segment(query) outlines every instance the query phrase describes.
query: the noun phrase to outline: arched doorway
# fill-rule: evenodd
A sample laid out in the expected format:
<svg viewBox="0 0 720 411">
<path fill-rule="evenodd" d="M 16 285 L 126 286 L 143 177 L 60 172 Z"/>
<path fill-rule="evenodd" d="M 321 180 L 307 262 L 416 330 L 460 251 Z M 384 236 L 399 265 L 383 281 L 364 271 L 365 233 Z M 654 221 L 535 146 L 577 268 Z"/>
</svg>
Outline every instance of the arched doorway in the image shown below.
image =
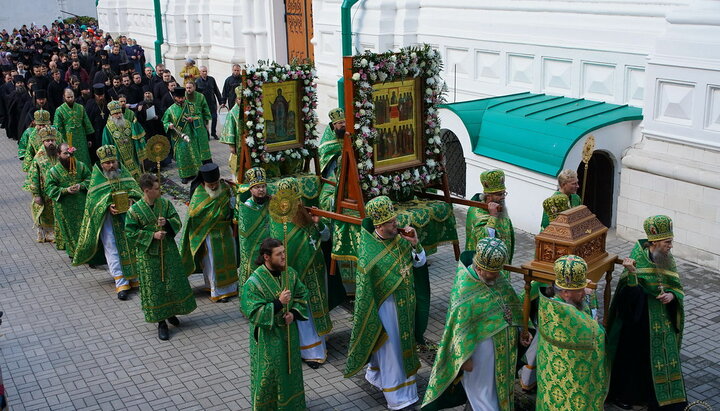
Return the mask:
<svg viewBox="0 0 720 411">
<path fill-rule="evenodd" d="M 595 151 L 592 156 L 589 163 L 588 174 L 586 182 L 587 188 L 584 193 L 585 197 L 583 202 L 597 217 L 606 227 L 611 227 L 613 218 L 612 214 L 614 198 L 614 177 L 615 173 L 613 160 L 608 153 L 601 151 Z M 585 170 L 585 166 L 582 162 L 577 170 L 580 186 L 578 193 L 582 195 L 583 191 L 583 183 Z"/>
<path fill-rule="evenodd" d="M 451 131 L 444 128 L 441 132 L 441 139 L 444 149 L 444 153 L 445 167 L 447 174 L 450 192 L 463 197 L 466 195 L 466 165 L 462 147 L 457 136 Z"/>
</svg>

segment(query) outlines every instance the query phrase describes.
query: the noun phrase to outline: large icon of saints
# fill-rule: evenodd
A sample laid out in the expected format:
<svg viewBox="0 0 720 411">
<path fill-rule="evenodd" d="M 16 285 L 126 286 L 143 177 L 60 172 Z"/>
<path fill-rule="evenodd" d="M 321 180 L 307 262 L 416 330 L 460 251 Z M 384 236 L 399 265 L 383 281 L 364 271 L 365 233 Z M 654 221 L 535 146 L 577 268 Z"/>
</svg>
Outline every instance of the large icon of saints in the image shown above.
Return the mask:
<svg viewBox="0 0 720 411">
<path fill-rule="evenodd" d="M 382 172 L 388 170 L 405 168 L 417 165 L 422 159 L 422 151 L 420 138 L 422 134 L 419 98 L 419 83 L 417 78 L 373 85 L 373 100 L 375 108 L 375 120 L 374 124 L 377 134 L 374 150 L 374 165 L 376 172 Z"/>
<path fill-rule="evenodd" d="M 298 85 L 297 81 L 287 81 L 289 82 L 271 83 L 267 83 L 263 84 L 263 112 L 265 128 L 264 127 L 265 141 L 269 151 L 281 150 L 302 143 L 299 139 L 300 133 L 300 124 L 298 113 L 300 100 L 298 90 Z"/>
</svg>

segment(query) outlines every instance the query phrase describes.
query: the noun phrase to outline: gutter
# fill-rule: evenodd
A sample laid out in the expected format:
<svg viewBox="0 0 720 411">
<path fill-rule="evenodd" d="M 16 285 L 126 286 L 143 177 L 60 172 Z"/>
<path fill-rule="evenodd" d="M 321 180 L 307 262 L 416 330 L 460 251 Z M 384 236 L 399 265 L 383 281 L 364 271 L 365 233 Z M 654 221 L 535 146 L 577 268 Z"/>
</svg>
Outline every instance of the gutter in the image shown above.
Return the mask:
<svg viewBox="0 0 720 411">
<path fill-rule="evenodd" d="M 352 56 L 352 41 L 351 18 L 351 7 L 361 0 L 343 0 L 341 7 L 341 28 L 342 50 L 342 57 Z M 344 108 L 344 76 L 341 76 L 337 83 L 338 91 L 338 107 L 345 109 Z"/>
</svg>

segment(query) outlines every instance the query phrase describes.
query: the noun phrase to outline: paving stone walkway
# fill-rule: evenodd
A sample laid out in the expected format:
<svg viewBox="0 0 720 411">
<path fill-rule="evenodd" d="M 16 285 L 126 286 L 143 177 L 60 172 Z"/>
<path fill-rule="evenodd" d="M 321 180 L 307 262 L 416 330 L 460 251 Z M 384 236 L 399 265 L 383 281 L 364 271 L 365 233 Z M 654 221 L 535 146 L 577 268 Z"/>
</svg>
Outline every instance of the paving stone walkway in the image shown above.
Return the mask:
<svg viewBox="0 0 720 411">
<path fill-rule="evenodd" d="M 0 134 L 0 307 L 5 313 L 0 331 L 0 364 L 10 404 L 13 410 L 32 409 L 144 410 L 189 409 L 245 410 L 250 408 L 248 341 L 248 323 L 239 312 L 236 298 L 227 304 L 212 303 L 201 289 L 201 275 L 191 276 L 198 303 L 197 311 L 184 317 L 180 329 L 170 327 L 172 339 L 168 342 L 159 342 L 155 325 L 144 322 L 138 294 L 133 294 L 128 302 L 116 299 L 112 279 L 104 268 L 72 267 L 66 253 L 54 249 L 53 245 L 36 243 L 29 212 L 30 195 L 21 190 L 23 176 L 16 155 L 16 143 Z M 717 273 L 680 261 L 680 271 L 686 291 L 686 323 L 682 355 L 686 383 L 690 400 L 705 400 L 716 409 L 720 409 L 720 308 L 720 277 Z M 384 410 L 383 396 L 360 376 L 346 379 L 342 376 L 351 326 L 351 314 L 340 306 L 331 312 L 334 328 L 328 339 L 328 363 L 318 370 L 303 368 L 308 409 L 314 410 Z M 432 341 L 440 341 L 449 294 L 456 265 L 451 246 L 444 246 L 429 259 L 432 290 L 431 318 L 426 336 Z M 532 236 L 518 231 L 515 263 L 528 262 L 534 249 Z M 228 151 L 224 145 L 211 141 L 212 152 L 226 175 Z M 625 257 L 633 244 L 610 236 L 608 250 Z M 424 363 L 419 372 L 419 391 L 423 394 L 430 371 L 430 364 Z M 460 208 L 455 212 L 463 245 L 465 211 Z M 519 398 L 518 409 L 529 409 L 533 397 L 524 395 Z M 181 201 L 175 201 L 178 210 L 183 216 L 187 209 Z M 171 169 L 167 174 L 172 180 L 174 174 Z M 518 276 L 513 283 L 520 288 Z"/>
</svg>

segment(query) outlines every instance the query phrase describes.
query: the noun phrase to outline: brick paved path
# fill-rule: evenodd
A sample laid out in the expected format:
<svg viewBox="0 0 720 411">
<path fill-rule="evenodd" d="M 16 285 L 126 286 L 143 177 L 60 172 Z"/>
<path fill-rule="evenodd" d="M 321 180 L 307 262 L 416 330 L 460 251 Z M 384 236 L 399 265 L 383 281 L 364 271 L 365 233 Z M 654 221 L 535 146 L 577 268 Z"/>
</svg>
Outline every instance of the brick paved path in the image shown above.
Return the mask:
<svg viewBox="0 0 720 411">
<path fill-rule="evenodd" d="M 16 144 L 1 133 L 0 140 L 0 309 L 6 311 L 0 331 L 0 365 L 12 409 L 249 409 L 248 324 L 239 312 L 236 299 L 227 304 L 211 303 L 200 289 L 201 275 L 191 276 L 198 303 L 197 311 L 184 318 L 180 330 L 170 327 L 172 338 L 168 343 L 157 340 L 156 326 L 144 322 L 137 293 L 128 302 L 116 299 L 112 280 L 104 268 L 72 267 L 65 253 L 55 250 L 51 244 L 36 244 L 29 214 L 30 195 L 20 190 L 23 176 L 16 156 Z M 720 350 L 717 337 L 720 333 L 720 301 L 717 296 L 720 280 L 719 274 L 681 262 L 680 267 L 686 291 L 686 327 L 682 353 L 686 382 L 691 400 L 705 400 L 720 410 Z M 331 312 L 334 328 L 328 339 L 329 362 L 317 371 L 303 367 L 308 408 L 315 410 L 384 410 L 383 396 L 360 376 L 345 380 L 342 375 L 351 325 L 351 315 L 340 306 Z M 431 319 L 426 336 L 433 341 L 440 341 L 448 298 L 456 265 L 450 246 L 443 246 L 437 254 L 429 258 L 432 289 Z M 533 249 L 532 236 L 518 231 L 515 263 L 529 261 Z M 609 251 L 623 255 L 629 254 L 631 243 L 614 238 L 609 241 Z M 226 173 L 227 147 L 211 141 L 214 156 Z M 424 362 L 419 374 L 420 395 L 424 391 L 430 371 L 430 365 Z M 527 408 L 531 398 L 524 396 L 518 400 L 519 409 Z M 464 210 L 457 210 L 458 228 L 464 226 Z M 185 206 L 176 201 L 180 213 L 185 214 Z"/>
</svg>

